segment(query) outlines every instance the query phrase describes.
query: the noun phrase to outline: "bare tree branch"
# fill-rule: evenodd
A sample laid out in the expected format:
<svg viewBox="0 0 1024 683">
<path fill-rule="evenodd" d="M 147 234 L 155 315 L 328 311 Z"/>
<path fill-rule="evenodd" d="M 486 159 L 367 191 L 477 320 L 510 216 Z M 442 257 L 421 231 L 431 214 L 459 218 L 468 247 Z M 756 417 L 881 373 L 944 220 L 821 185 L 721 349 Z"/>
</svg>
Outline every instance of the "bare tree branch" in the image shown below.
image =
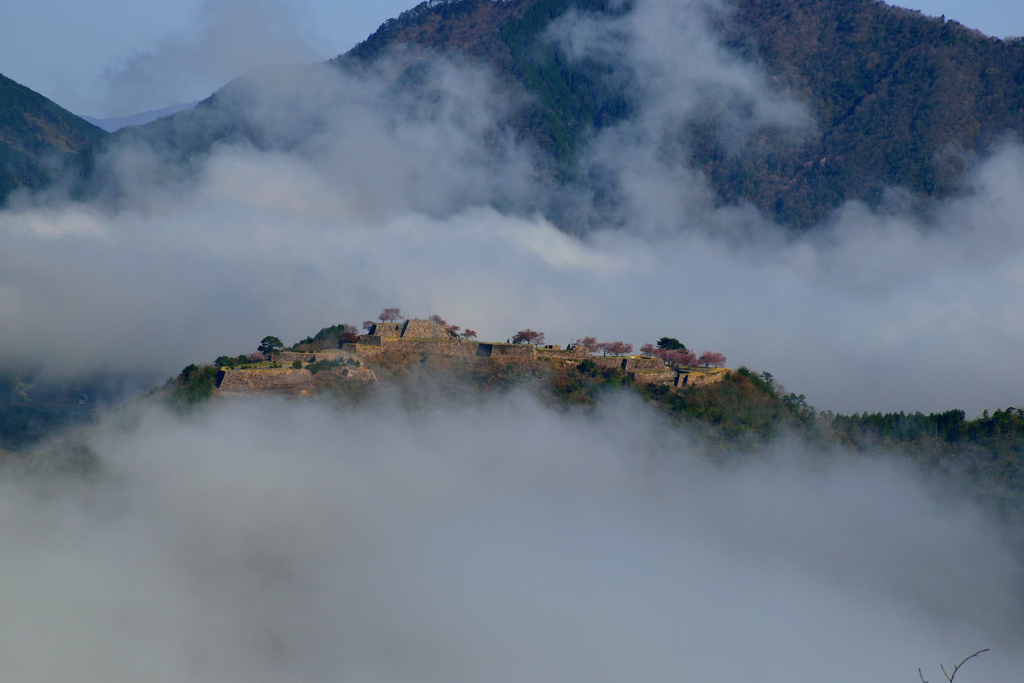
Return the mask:
<svg viewBox="0 0 1024 683">
<path fill-rule="evenodd" d="M 944 668 L 940 663 L 940 668 L 947 679 L 949 683 L 953 683 L 953 679 L 960 668 L 969 660 L 981 654 L 990 650 L 990 648 L 987 648 L 980 650 L 967 657 L 954 667 L 951 674 L 946 673 Z"/>
</svg>

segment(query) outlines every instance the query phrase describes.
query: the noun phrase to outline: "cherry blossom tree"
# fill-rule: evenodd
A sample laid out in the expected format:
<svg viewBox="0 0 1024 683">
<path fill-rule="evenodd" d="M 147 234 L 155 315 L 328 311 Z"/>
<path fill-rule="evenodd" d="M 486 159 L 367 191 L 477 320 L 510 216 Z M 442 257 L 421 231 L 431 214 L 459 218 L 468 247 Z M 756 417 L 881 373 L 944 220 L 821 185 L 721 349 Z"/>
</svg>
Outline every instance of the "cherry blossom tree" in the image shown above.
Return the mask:
<svg viewBox="0 0 1024 683">
<path fill-rule="evenodd" d="M 371 330 L 376 323 L 375 322 L 371 320 L 367 320 L 362 323 L 362 326 L 365 331 L 368 332 Z"/>
<path fill-rule="evenodd" d="M 660 350 L 662 351 L 657 355 L 670 364 L 684 366 L 693 366 L 697 364 L 697 358 L 693 353 L 688 351 L 668 350 Z"/>
<path fill-rule="evenodd" d="M 393 322 L 397 320 L 403 319 L 399 308 L 385 308 L 379 317 L 380 320 L 386 322 Z"/>
<path fill-rule="evenodd" d="M 697 364 L 697 357 L 683 346 L 675 340 L 669 340 L 669 343 L 662 346 L 662 341 L 668 338 L 662 338 L 656 346 L 652 344 L 646 344 L 641 347 L 641 352 L 645 354 L 661 358 L 667 363 L 672 365 L 693 366 Z M 675 348 L 666 348 L 666 346 L 671 347 Z"/>
<path fill-rule="evenodd" d="M 606 355 L 622 356 L 631 353 L 634 345 L 625 343 L 620 341 L 597 343 L 598 348 Z"/>
<path fill-rule="evenodd" d="M 584 337 L 580 339 L 576 339 L 573 343 L 574 345 L 587 347 L 591 353 L 597 352 L 599 349 L 598 343 L 595 337 Z"/>
<path fill-rule="evenodd" d="M 429 316 L 429 320 L 434 323 L 441 326 L 448 327 L 448 323 L 440 316 L 435 314 Z"/>
<path fill-rule="evenodd" d="M 545 336 L 543 332 L 537 332 L 527 328 L 516 333 L 516 335 L 511 339 L 513 344 L 527 343 L 535 345 L 540 345 L 544 344 Z"/>
<path fill-rule="evenodd" d="M 704 351 L 697 360 L 697 364 L 706 367 L 724 367 L 726 362 L 726 357 L 720 353 L 707 351 Z"/>
<path fill-rule="evenodd" d="M 463 331 L 462 336 L 466 339 L 473 339 L 477 338 L 477 333 L 472 330 L 467 328 Z"/>
</svg>

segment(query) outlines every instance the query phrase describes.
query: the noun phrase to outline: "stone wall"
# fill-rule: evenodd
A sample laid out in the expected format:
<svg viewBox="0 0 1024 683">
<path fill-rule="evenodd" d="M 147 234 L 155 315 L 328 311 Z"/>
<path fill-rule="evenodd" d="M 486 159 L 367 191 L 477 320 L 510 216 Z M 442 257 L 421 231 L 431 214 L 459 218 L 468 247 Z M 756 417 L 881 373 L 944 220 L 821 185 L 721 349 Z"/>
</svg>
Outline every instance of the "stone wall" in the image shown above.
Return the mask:
<svg viewBox="0 0 1024 683">
<path fill-rule="evenodd" d="M 402 337 L 402 330 L 405 323 L 382 322 L 374 324 L 372 328 L 369 331 L 369 335 L 380 337 Z"/>
<path fill-rule="evenodd" d="M 290 352 L 286 351 L 275 354 L 275 360 L 284 364 L 289 364 L 296 360 L 302 361 L 303 363 L 320 361 L 321 360 L 336 360 L 347 355 L 340 349 L 326 349 L 318 352 Z"/>
<path fill-rule="evenodd" d="M 376 374 L 371 370 L 366 368 L 357 368 L 348 366 L 322 370 L 313 376 L 313 381 L 317 386 L 325 384 L 337 383 L 339 380 L 344 381 L 371 383 L 377 382 Z"/>
<path fill-rule="evenodd" d="M 530 344 L 485 343 L 479 343 L 478 348 L 477 355 L 483 357 L 518 358 L 535 359 L 537 356 L 537 348 Z"/>
<path fill-rule="evenodd" d="M 289 364 L 296 360 L 299 360 L 303 362 L 312 362 L 312 360 L 316 354 L 304 352 L 299 353 L 295 352 L 281 352 L 274 355 L 275 359 L 280 363 Z"/>
<path fill-rule="evenodd" d="M 225 396 L 238 395 L 247 395 L 257 393 L 277 393 L 293 395 L 301 395 L 309 393 L 313 387 L 312 374 L 306 369 L 299 369 L 281 369 L 222 370 L 223 376 L 219 377 L 217 393 Z"/>
<path fill-rule="evenodd" d="M 620 357 L 608 356 L 594 356 L 588 359 L 595 363 L 598 367 L 607 368 L 624 369 L 624 359 Z"/>
<path fill-rule="evenodd" d="M 456 357 L 475 358 L 478 354 L 478 343 L 464 340 L 457 340 L 450 337 L 446 340 L 414 339 L 409 338 L 393 339 L 384 339 L 384 349 L 397 349 L 415 353 L 432 354 Z"/>
<path fill-rule="evenodd" d="M 539 358 L 556 358 L 568 360 L 582 360 L 590 358 L 592 355 L 587 347 L 577 345 L 569 349 L 540 347 L 536 349 L 536 356 Z"/>
<path fill-rule="evenodd" d="M 732 371 L 724 368 L 685 368 L 680 371 L 675 383 L 676 388 L 691 388 L 704 386 L 722 381 Z"/>
<path fill-rule="evenodd" d="M 655 372 L 632 372 L 628 373 L 629 377 L 637 384 L 668 384 L 675 385 L 677 380 L 677 372 L 664 366 L 661 371 Z"/>
<path fill-rule="evenodd" d="M 383 338 L 379 335 L 361 335 L 357 344 L 357 346 L 375 346 L 379 347 L 383 345 Z M 343 348 L 349 345 L 345 344 Z"/>
<path fill-rule="evenodd" d="M 416 319 L 406 320 L 401 336 L 404 338 L 412 338 L 446 340 L 452 339 L 453 337 L 446 327 L 437 324 L 429 320 Z"/>
<path fill-rule="evenodd" d="M 644 373 L 651 372 L 663 372 L 667 367 L 662 359 L 654 357 L 644 356 L 630 356 L 624 358 L 623 369 L 629 372 L 640 372 Z"/>
</svg>

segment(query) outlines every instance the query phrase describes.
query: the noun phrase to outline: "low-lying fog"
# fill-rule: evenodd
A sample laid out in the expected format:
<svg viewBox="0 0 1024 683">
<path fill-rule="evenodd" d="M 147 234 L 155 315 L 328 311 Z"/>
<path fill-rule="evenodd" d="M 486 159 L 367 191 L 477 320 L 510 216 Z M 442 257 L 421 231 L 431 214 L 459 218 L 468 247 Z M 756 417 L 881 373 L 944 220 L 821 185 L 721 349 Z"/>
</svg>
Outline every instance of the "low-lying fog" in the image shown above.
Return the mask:
<svg viewBox="0 0 1024 683">
<path fill-rule="evenodd" d="M 809 460 L 791 445 L 726 469 L 710 466 L 684 438 L 629 401 L 608 406 L 597 418 L 555 414 L 519 396 L 471 408 L 411 413 L 382 404 L 342 413 L 319 405 L 265 401 L 221 403 L 187 419 L 151 408 L 91 433 L 89 443 L 104 464 L 98 477 L 44 488 L 8 480 L 0 484 L 0 678 L 13 681 L 523 681 L 811 681 L 916 680 L 919 666 L 929 681 L 976 649 L 993 649 L 965 666 L 957 681 L 1017 681 L 1024 661 L 1021 567 L 981 512 L 884 460 Z"/>
</svg>

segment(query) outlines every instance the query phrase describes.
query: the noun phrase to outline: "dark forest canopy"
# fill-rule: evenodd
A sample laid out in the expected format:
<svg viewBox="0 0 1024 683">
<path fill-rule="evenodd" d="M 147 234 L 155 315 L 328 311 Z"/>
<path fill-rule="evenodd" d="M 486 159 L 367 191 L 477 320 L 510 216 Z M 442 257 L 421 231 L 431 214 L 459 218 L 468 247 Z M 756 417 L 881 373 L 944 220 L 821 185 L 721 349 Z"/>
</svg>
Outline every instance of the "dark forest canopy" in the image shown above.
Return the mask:
<svg viewBox="0 0 1024 683">
<path fill-rule="evenodd" d="M 57 168 L 72 155 L 90 147 L 107 137 L 107 132 L 65 110 L 50 100 L 26 87 L 0 74 L 0 204 L 13 191 L 20 187 L 39 189 L 47 186 L 55 180 Z"/>
</svg>

